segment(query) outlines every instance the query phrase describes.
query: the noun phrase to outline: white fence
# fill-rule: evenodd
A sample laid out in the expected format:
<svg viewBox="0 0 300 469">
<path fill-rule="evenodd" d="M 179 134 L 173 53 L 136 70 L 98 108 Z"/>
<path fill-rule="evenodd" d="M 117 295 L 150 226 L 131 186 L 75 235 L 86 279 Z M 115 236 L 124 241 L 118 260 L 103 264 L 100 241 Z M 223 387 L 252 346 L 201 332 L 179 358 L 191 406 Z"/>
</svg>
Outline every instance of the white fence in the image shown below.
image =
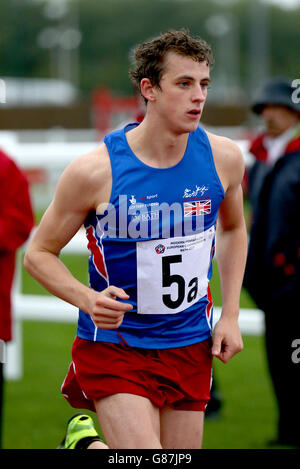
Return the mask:
<svg viewBox="0 0 300 469">
<path fill-rule="evenodd" d="M 23 341 L 22 322 L 27 320 L 34 321 L 40 321 L 72 323 L 76 323 L 78 315 L 78 309 L 58 298 L 50 296 L 22 294 L 22 263 L 23 255 L 26 245 L 26 243 L 18 252 L 15 278 L 12 296 L 13 336 L 13 341 L 7 344 L 6 349 L 6 362 L 4 366 L 4 372 L 7 380 L 17 380 L 22 378 L 23 374 Z M 65 254 L 85 254 L 88 256 L 87 244 L 84 230 L 80 230 L 62 251 Z"/>
<path fill-rule="evenodd" d="M 64 169 L 72 160 L 81 155 L 85 154 L 94 149 L 101 143 L 97 139 L 97 135 L 88 131 L 78 131 L 77 134 L 83 141 L 76 141 L 76 131 L 65 131 L 57 129 L 50 132 L 44 136 L 38 136 L 39 142 L 31 143 L 24 141 L 20 141 L 20 138 L 26 140 L 22 132 L 18 134 L 13 132 L 0 132 L 0 147 L 13 157 L 19 166 L 29 173 L 35 171 L 40 171 L 44 173 L 44 181 L 33 183 L 32 190 L 33 201 L 35 209 L 42 209 L 47 206 L 51 200 L 59 177 Z M 248 140 L 235 140 L 243 153 L 246 165 L 248 166 L 253 158 L 248 151 Z M 93 137 L 87 142 L 85 135 Z M 48 138 L 52 139 L 49 141 L 40 141 Z M 32 132 L 33 136 L 36 133 Z"/>
<path fill-rule="evenodd" d="M 63 139 L 63 135 L 70 135 L 67 132 L 62 134 L 58 131 L 48 135 L 52 137 L 50 141 L 30 143 L 20 141 L 17 134 L 13 132 L 0 132 L 0 147 L 10 155 L 23 170 L 28 173 L 29 179 L 35 171 L 37 177 L 39 172 L 42 179 L 32 184 L 31 188 L 34 207 L 39 210 L 47 207 L 51 200 L 58 180 L 65 167 L 74 159 L 79 156 L 87 153 L 98 146 L 99 142 L 95 140 L 90 142 L 74 141 L 51 141 L 56 136 Z M 19 138 L 24 138 L 22 132 Z"/>
<path fill-rule="evenodd" d="M 46 182 L 42 184 L 36 184 L 37 187 L 33 187 L 33 200 L 35 207 L 44 207 L 48 204 L 52 197 L 58 177 L 69 162 L 76 157 L 86 153 L 97 146 L 100 142 L 72 142 L 20 143 L 16 135 L 12 133 L 0 133 L 0 146 L 11 155 L 24 170 L 37 169 L 44 169 L 47 174 Z M 57 298 L 35 295 L 22 295 L 21 274 L 21 256 L 22 250 L 19 251 L 14 289 L 12 297 L 14 324 L 14 340 L 7 345 L 6 356 L 6 361 L 4 369 L 6 380 L 16 380 L 23 377 L 23 355 L 22 322 L 26 320 L 76 323 L 78 313 L 77 308 Z M 241 309 L 239 323 L 243 334 L 258 335 L 264 332 L 263 316 L 261 311 L 252 309 Z M 80 230 L 77 234 L 64 249 L 63 252 L 77 254 L 88 253 L 84 230 Z M 240 146 L 245 158 L 246 165 L 249 165 L 250 157 L 247 152 L 248 142 L 239 139 L 236 143 Z M 214 308 L 215 322 L 220 314 L 220 308 Z"/>
</svg>

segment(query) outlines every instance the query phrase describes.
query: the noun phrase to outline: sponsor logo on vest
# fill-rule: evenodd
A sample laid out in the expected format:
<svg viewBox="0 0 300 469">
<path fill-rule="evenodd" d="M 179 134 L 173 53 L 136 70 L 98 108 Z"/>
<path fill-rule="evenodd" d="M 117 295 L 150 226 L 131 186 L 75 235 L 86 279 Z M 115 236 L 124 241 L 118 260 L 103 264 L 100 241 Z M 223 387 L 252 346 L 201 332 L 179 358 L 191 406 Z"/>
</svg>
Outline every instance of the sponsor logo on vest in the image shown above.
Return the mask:
<svg viewBox="0 0 300 469">
<path fill-rule="evenodd" d="M 200 186 L 196 185 L 195 188 L 196 189 L 191 189 L 187 188 L 185 189 L 183 195 L 183 199 L 191 198 L 196 197 L 203 197 L 206 192 L 208 191 L 209 187 L 204 185 Z"/>
</svg>

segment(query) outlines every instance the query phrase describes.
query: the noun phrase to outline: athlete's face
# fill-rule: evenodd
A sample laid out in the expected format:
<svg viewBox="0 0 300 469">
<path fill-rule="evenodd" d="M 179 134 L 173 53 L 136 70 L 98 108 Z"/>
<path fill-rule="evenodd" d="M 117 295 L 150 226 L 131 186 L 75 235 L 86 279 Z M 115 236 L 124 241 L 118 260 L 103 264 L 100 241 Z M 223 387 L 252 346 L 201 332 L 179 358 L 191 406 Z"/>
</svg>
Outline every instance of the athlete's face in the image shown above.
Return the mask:
<svg viewBox="0 0 300 469">
<path fill-rule="evenodd" d="M 198 62 L 189 57 L 170 52 L 165 58 L 164 71 L 160 83 L 160 87 L 154 89 L 155 101 L 154 103 L 156 111 L 174 131 L 179 133 L 194 131 L 198 125 L 203 109 L 207 95 L 207 89 L 210 82 L 209 73 L 209 66 L 204 62 Z"/>
</svg>

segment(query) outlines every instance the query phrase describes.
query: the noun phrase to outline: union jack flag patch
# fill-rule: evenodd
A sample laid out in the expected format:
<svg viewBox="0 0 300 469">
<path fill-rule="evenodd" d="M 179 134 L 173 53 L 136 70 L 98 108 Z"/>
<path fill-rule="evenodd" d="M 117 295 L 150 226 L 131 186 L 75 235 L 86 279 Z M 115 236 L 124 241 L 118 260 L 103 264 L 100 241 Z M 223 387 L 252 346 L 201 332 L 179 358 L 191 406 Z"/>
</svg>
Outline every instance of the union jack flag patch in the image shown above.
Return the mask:
<svg viewBox="0 0 300 469">
<path fill-rule="evenodd" d="M 184 202 L 184 217 L 187 217 L 195 215 L 196 216 L 200 215 L 209 214 L 211 213 L 211 200 L 209 199 L 205 199 L 203 200 L 196 201 L 190 202 Z"/>
</svg>

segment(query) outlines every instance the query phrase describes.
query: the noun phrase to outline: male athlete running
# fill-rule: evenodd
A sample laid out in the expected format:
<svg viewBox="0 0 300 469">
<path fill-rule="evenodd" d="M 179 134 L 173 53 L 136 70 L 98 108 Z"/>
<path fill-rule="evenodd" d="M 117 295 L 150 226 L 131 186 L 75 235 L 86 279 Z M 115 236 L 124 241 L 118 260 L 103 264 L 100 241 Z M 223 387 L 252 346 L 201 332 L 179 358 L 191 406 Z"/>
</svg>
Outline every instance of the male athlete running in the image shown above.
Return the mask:
<svg viewBox="0 0 300 469">
<path fill-rule="evenodd" d="M 243 159 L 239 148 L 231 140 L 205 132 L 199 125 L 209 86 L 212 57 L 210 48 L 205 41 L 192 37 L 184 31 L 170 31 L 138 47 L 136 51 L 136 65 L 131 75 L 146 103 L 146 114 L 141 124 L 133 123 L 106 136 L 103 144 L 94 151 L 73 161 L 62 174 L 53 201 L 47 210 L 27 250 L 25 268 L 53 294 L 80 308 L 77 335 L 73 347 L 73 359 L 62 389 L 72 407 L 96 410 L 108 448 L 200 448 L 202 444 L 203 418 L 210 392 L 212 357 L 216 356 L 225 363 L 243 348 L 238 322 L 239 300 L 246 256 L 247 240 L 243 212 L 241 181 L 244 173 Z M 91 254 L 89 261 L 90 287 L 78 282 L 60 261 L 59 253 L 84 223 Z M 212 302 L 209 288 L 215 245 L 223 295 L 222 313 L 212 335 Z M 87 440 L 90 447 L 104 447 L 103 443 Z"/>
</svg>

